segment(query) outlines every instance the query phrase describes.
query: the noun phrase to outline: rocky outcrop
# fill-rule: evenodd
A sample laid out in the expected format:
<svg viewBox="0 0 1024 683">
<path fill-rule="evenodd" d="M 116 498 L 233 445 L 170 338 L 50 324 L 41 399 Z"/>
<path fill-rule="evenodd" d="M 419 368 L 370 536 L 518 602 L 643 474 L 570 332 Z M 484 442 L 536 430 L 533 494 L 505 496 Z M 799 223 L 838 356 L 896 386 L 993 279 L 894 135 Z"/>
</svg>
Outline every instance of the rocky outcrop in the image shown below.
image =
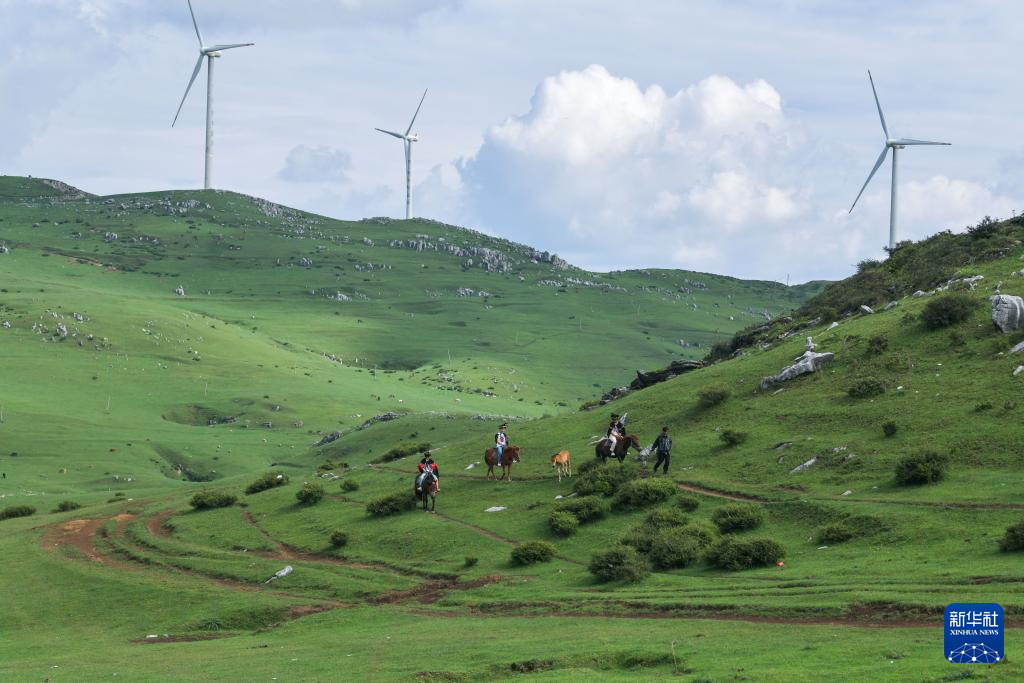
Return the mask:
<svg viewBox="0 0 1024 683">
<path fill-rule="evenodd" d="M 1018 296 L 1001 294 L 990 297 L 992 304 L 992 322 L 1003 332 L 1011 332 L 1020 329 L 1024 320 L 1024 299 Z"/>
<path fill-rule="evenodd" d="M 319 441 L 314 445 L 317 447 L 323 446 L 333 442 L 340 438 L 342 436 L 340 432 L 336 431 L 324 436 L 320 441 Z"/>
<path fill-rule="evenodd" d="M 649 372 L 636 371 L 636 377 L 628 387 L 632 390 L 636 390 L 641 389 L 666 381 L 686 372 L 698 369 L 704 366 L 703 361 L 683 360 L 678 360 L 672 362 L 669 366 L 660 370 Z"/>
<path fill-rule="evenodd" d="M 801 356 L 797 358 L 794 364 L 785 368 L 777 375 L 763 378 L 760 389 L 765 390 L 776 384 L 790 380 L 804 374 L 812 373 L 831 363 L 834 359 L 834 354 L 829 352 L 819 353 L 808 350 Z"/>
<path fill-rule="evenodd" d="M 859 308 L 860 312 L 864 314 L 873 314 L 874 310 L 870 307 L 866 305 L 861 305 Z"/>
<path fill-rule="evenodd" d="M 384 422 L 402 418 L 401 414 L 393 412 L 386 412 L 386 413 L 375 416 L 356 427 L 355 430 L 358 431 L 365 429 L 379 422 Z"/>
</svg>

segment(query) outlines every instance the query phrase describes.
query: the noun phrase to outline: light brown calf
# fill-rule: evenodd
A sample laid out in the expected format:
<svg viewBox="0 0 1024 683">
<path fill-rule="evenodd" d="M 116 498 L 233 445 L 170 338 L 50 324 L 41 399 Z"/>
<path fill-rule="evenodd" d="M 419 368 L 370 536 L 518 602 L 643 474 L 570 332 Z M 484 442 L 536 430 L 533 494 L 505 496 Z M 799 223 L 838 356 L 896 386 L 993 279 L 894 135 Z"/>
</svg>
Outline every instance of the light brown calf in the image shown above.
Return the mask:
<svg viewBox="0 0 1024 683">
<path fill-rule="evenodd" d="M 571 458 L 568 450 L 561 450 L 560 452 L 552 456 L 551 457 L 551 466 L 556 469 L 558 476 L 558 480 L 560 483 L 563 474 L 568 477 L 572 477 Z"/>
</svg>

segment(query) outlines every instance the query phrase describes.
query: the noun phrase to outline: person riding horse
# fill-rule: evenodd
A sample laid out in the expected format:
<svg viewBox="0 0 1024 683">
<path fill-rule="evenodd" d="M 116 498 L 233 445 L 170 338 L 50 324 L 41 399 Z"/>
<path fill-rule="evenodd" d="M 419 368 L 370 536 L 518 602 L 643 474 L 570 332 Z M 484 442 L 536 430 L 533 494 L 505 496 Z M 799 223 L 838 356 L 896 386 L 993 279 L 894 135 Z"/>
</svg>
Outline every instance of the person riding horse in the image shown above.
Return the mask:
<svg viewBox="0 0 1024 683">
<path fill-rule="evenodd" d="M 614 452 L 619 438 L 625 435 L 625 416 L 621 417 L 613 412 L 606 436 L 611 441 L 609 451 Z"/>
<path fill-rule="evenodd" d="M 433 460 L 431 451 L 426 451 L 421 460 L 417 466 L 419 474 L 416 479 L 416 491 L 419 492 L 422 490 L 423 482 L 427 478 L 428 472 L 433 475 L 437 483 L 438 492 L 440 488 L 439 470 L 437 465 Z"/>
</svg>

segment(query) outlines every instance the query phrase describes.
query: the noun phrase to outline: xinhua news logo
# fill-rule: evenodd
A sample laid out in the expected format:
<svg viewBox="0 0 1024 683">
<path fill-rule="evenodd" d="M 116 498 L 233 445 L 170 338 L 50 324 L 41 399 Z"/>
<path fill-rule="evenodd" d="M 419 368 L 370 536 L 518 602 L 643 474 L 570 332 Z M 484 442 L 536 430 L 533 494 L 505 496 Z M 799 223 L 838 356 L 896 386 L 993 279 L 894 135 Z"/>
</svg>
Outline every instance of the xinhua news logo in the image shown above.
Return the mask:
<svg viewBox="0 0 1024 683">
<path fill-rule="evenodd" d="M 995 603 L 954 603 L 947 606 L 945 613 L 945 631 L 944 640 L 945 658 L 951 663 L 997 663 L 1005 657 L 1004 646 L 1004 612 L 1002 607 Z"/>
</svg>

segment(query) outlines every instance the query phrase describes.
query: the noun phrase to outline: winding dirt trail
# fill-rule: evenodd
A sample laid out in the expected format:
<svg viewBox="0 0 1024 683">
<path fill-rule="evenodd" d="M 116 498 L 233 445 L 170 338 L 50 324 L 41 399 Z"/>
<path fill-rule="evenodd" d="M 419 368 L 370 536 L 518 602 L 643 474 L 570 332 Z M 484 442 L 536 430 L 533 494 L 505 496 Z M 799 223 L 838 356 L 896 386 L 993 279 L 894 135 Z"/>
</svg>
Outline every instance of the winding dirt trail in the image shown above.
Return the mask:
<svg viewBox="0 0 1024 683">
<path fill-rule="evenodd" d="M 742 502 L 762 503 L 770 502 L 756 496 L 734 493 L 728 493 L 686 482 L 675 482 L 677 488 L 681 490 L 702 495 Z"/>
<path fill-rule="evenodd" d="M 46 550 L 57 551 L 66 547 L 72 548 L 88 560 L 102 565 L 137 571 L 139 568 L 129 563 L 116 560 L 100 552 L 96 546 L 97 534 L 104 525 L 111 521 L 116 522 L 115 536 L 123 536 L 125 523 L 136 518 L 133 514 L 120 514 L 110 518 L 77 519 L 67 521 L 52 527 L 42 536 L 42 545 Z"/>
</svg>

